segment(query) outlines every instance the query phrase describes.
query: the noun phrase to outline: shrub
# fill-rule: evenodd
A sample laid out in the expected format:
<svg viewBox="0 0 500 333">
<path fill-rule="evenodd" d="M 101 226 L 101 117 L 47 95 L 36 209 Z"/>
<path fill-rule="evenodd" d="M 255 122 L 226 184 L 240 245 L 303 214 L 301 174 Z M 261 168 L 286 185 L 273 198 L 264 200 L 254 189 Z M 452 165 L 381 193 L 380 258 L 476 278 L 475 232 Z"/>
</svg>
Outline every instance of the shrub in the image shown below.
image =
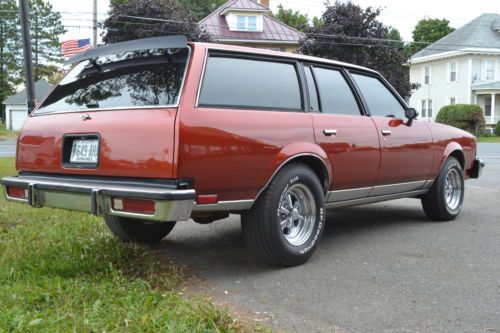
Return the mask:
<svg viewBox="0 0 500 333">
<path fill-rule="evenodd" d="M 439 112 L 436 118 L 436 122 L 445 124 L 465 130 L 477 136 L 484 131 L 485 123 L 483 111 L 479 105 L 463 104 L 456 104 L 442 107 Z"/>
<path fill-rule="evenodd" d="M 497 136 L 500 136 L 500 121 L 497 122 L 497 123 L 494 131 Z"/>
</svg>

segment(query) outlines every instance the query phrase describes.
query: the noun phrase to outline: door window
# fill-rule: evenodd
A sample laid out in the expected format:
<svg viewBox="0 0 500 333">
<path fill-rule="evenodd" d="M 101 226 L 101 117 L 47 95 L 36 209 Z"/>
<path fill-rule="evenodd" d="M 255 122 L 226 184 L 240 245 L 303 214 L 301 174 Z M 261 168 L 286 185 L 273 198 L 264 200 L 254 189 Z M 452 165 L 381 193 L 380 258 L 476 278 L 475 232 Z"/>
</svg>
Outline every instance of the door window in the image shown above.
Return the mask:
<svg viewBox="0 0 500 333">
<path fill-rule="evenodd" d="M 365 100 L 369 110 L 372 116 L 393 117 L 403 119 L 405 118 L 405 109 L 394 95 L 378 78 L 359 74 L 353 74 L 353 77 L 359 88 Z"/>
<path fill-rule="evenodd" d="M 322 113 L 350 115 L 360 115 L 360 110 L 352 91 L 342 74 L 339 70 L 320 68 L 315 68 L 314 71 L 319 89 L 321 104 Z"/>
</svg>

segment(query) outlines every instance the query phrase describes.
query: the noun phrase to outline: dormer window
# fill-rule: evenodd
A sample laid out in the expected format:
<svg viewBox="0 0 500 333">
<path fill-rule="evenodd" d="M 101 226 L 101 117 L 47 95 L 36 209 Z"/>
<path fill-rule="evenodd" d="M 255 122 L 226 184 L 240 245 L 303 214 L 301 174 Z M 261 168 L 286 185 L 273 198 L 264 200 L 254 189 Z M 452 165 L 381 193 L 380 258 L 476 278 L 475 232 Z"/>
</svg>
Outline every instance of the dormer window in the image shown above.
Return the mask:
<svg viewBox="0 0 500 333">
<path fill-rule="evenodd" d="M 250 31 L 257 31 L 257 18 L 258 17 L 254 16 L 237 15 L 237 30 Z"/>
</svg>

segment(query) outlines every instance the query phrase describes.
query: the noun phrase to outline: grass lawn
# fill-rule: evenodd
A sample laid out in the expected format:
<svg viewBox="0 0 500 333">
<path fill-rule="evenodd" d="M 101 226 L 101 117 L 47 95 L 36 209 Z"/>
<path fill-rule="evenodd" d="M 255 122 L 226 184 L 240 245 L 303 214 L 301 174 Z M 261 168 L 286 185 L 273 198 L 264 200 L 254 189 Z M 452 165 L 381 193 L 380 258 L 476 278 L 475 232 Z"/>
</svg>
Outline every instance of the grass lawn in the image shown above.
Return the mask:
<svg viewBox="0 0 500 333">
<path fill-rule="evenodd" d="M 500 136 L 496 136 L 492 137 L 478 137 L 478 142 L 487 143 L 500 143 Z"/>
<path fill-rule="evenodd" d="M 165 263 L 161 265 L 146 247 L 122 244 L 110 235 L 100 219 L 89 215 L 47 208 L 35 209 L 19 204 L 7 203 L 2 194 L 0 201 L 0 332 L 226 332 L 255 330 L 237 323 L 225 312 L 217 309 L 202 297 L 186 297 L 179 295 L 177 287 L 183 279 L 183 273 L 176 267 Z M 14 160 L 10 158 L 0 158 L 0 177 L 14 174 Z"/>
<path fill-rule="evenodd" d="M 0 123 L 0 138 L 16 138 L 18 134 L 18 133 L 14 131 L 8 130 L 5 127 L 5 125 Z"/>
</svg>

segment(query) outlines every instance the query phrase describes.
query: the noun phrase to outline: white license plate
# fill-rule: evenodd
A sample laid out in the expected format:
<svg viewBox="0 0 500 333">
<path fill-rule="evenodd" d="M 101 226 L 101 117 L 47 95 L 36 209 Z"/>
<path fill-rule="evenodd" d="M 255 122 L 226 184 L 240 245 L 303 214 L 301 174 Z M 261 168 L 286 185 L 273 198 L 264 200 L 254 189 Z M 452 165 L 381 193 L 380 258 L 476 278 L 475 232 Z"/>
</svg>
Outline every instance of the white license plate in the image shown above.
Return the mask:
<svg viewBox="0 0 500 333">
<path fill-rule="evenodd" d="M 80 163 L 97 164 L 98 158 L 98 140 L 94 139 L 90 140 L 88 139 L 86 140 L 74 140 L 73 142 L 70 160 L 70 163 Z"/>
</svg>

